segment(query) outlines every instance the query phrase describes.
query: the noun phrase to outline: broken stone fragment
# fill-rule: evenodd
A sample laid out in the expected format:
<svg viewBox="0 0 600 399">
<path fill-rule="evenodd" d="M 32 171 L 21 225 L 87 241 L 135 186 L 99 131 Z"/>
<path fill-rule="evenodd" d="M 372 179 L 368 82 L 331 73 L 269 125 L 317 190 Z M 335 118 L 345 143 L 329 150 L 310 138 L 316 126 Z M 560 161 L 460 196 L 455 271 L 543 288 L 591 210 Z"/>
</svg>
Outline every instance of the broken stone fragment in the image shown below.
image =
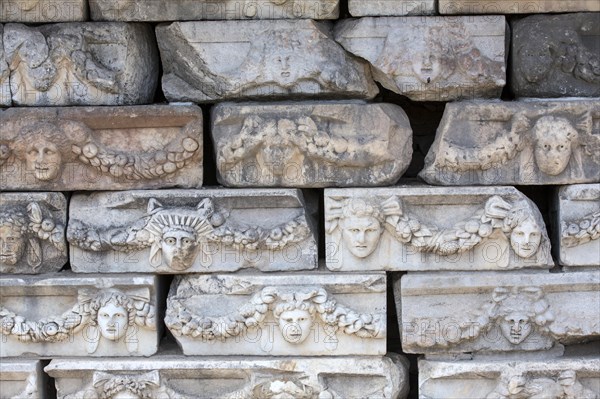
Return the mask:
<svg viewBox="0 0 600 399">
<path fill-rule="evenodd" d="M 3 0 L 0 4 L 0 22 L 42 23 L 75 22 L 82 21 L 86 21 L 88 17 L 88 5 L 86 0 Z"/>
<path fill-rule="evenodd" d="M 12 102 L 10 88 L 10 71 L 6 60 L 4 48 L 3 39 L 4 25 L 0 24 L 0 107 L 6 106 L 10 106 Z"/>
<path fill-rule="evenodd" d="M 46 399 L 46 378 L 42 368 L 42 361 L 36 360 L 1 359 L 0 363 L 0 391 L 3 397 L 16 399 L 27 398 Z"/>
</svg>

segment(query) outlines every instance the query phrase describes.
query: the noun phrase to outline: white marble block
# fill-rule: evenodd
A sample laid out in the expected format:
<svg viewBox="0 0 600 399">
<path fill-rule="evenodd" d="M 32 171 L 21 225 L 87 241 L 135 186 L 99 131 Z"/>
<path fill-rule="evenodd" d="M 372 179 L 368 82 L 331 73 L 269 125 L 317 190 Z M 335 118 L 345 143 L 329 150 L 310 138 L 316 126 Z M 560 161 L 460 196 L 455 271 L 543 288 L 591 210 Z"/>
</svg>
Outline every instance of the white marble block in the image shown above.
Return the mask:
<svg viewBox="0 0 600 399">
<path fill-rule="evenodd" d="M 87 0 L 3 0 L 0 3 L 0 22 L 44 23 L 69 22 L 85 21 L 88 17 L 88 4 Z"/>
<path fill-rule="evenodd" d="M 230 103 L 217 105 L 212 112 L 212 132 L 216 155 L 219 179 L 222 184 L 233 187 L 280 186 L 301 187 L 354 186 L 373 186 L 394 184 L 408 168 L 412 154 L 412 130 L 406 113 L 398 106 L 391 104 L 368 104 L 360 102 L 305 102 L 265 105 L 256 103 L 239 105 Z"/>
<path fill-rule="evenodd" d="M 583 11 L 600 11 L 600 3 L 596 0 L 438 0 L 438 9 L 439 13 L 444 15 L 486 14 L 521 14 L 574 12 Z"/>
<path fill-rule="evenodd" d="M 211 275 L 179 276 L 173 281 L 167 302 L 166 326 L 173 334 L 186 355 L 202 355 L 317 356 L 382 355 L 386 353 L 386 277 L 384 273 L 342 274 L 320 273 L 279 273 L 281 274 Z"/>
<path fill-rule="evenodd" d="M 387 89 L 416 101 L 448 101 L 460 99 L 485 98 L 499 98 L 506 81 L 506 22 L 504 16 L 485 17 L 481 16 L 447 18 L 435 17 L 392 17 L 349 19 L 338 22 L 334 30 L 335 39 L 349 52 L 370 62 L 374 79 Z"/>
<path fill-rule="evenodd" d="M 35 360 L 1 359 L 0 364 L 0 394 L 2 398 L 13 399 L 47 399 L 45 383 L 45 374 L 43 373 L 41 361 Z"/>
<path fill-rule="evenodd" d="M 70 244 L 71 268 L 77 272 L 90 273 L 99 272 L 122 273 L 128 272 L 165 273 L 231 272 L 244 268 L 254 268 L 264 271 L 283 271 L 312 269 L 317 267 L 316 223 L 305 203 L 301 191 L 292 189 L 260 189 L 244 190 L 210 189 L 206 190 L 178 190 L 111 192 L 101 192 L 73 195 L 70 207 L 70 221 L 66 236 Z"/>
<path fill-rule="evenodd" d="M 550 251 L 550 243 L 543 219 L 535 204 L 513 187 L 468 187 L 452 188 L 421 186 L 402 186 L 392 188 L 362 189 L 325 189 L 326 251 L 326 265 L 332 271 L 392 270 L 426 271 L 433 270 L 507 270 L 525 268 L 549 268 L 554 265 Z"/>
<path fill-rule="evenodd" d="M 0 301 L 0 356 L 35 356 L 44 358 L 69 356 L 85 357 L 150 356 L 157 351 L 159 338 L 162 334 L 162 311 L 159 307 L 162 285 L 156 276 L 129 275 L 121 277 L 106 275 L 78 276 L 68 271 L 50 276 L 5 276 L 0 279 L 1 296 Z"/>
<path fill-rule="evenodd" d="M 523 273 L 511 272 L 412 274 L 405 275 L 395 283 L 394 290 L 398 308 L 401 312 L 400 324 L 403 352 L 408 353 L 442 354 L 518 352 L 549 351 L 554 348 L 553 354 L 560 353 L 563 345 L 570 345 L 600 339 L 600 271 L 572 273 Z"/>
<path fill-rule="evenodd" d="M 404 399 L 408 391 L 408 365 L 406 359 L 399 355 L 391 353 L 386 356 L 329 358 L 309 358 L 305 357 L 252 359 L 203 357 L 157 356 L 150 359 L 120 359 L 100 361 L 77 359 L 54 360 L 44 370 L 55 379 L 59 399 L 82 398 L 104 398 L 111 399 L 135 397 L 169 399 L 196 399 L 200 398 L 223 399 L 269 398 L 298 399 L 386 398 L 395 399 Z"/>
<path fill-rule="evenodd" d="M 348 6 L 350 14 L 354 17 L 373 16 L 393 16 L 416 15 L 425 15 L 434 14 L 436 5 L 436 0 L 348 0 Z"/>
<path fill-rule="evenodd" d="M 3 39 L 4 25 L 0 23 L 0 107 L 6 106 L 10 106 L 12 102 L 10 87 L 10 70 L 6 58 L 4 48 Z"/>
</svg>

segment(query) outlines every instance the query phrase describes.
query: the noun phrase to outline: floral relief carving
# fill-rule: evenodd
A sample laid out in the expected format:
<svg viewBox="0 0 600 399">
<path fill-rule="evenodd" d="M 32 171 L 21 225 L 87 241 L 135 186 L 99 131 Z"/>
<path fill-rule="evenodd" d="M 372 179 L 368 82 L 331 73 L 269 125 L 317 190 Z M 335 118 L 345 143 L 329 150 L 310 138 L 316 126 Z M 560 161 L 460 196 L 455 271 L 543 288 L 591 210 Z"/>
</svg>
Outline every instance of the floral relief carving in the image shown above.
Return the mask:
<svg viewBox="0 0 600 399">
<path fill-rule="evenodd" d="M 561 225 L 562 242 L 567 248 L 575 247 L 600 238 L 600 212 L 594 212 L 578 220 L 568 221 L 563 221 Z"/>
<path fill-rule="evenodd" d="M 599 395 L 591 389 L 586 387 L 578 380 L 576 371 L 572 370 L 565 370 L 554 376 L 537 377 L 533 375 L 522 374 L 514 375 L 504 375 L 495 389 L 485 397 L 488 399 L 525 399 L 541 397 L 549 399 L 598 399 Z"/>
</svg>

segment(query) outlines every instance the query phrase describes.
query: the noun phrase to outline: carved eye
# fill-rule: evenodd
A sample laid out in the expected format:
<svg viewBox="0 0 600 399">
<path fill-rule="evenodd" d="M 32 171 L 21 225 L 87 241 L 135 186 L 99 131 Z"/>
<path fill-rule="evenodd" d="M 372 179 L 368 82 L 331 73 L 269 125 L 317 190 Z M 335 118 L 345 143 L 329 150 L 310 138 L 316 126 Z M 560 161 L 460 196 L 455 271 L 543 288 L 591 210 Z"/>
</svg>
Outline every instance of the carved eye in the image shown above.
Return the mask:
<svg viewBox="0 0 600 399">
<path fill-rule="evenodd" d="M 6 238 L 6 241 L 11 243 L 16 242 L 16 238 L 11 236 L 10 236 Z"/>
<path fill-rule="evenodd" d="M 520 237 L 524 236 L 524 233 L 522 231 L 518 231 L 514 233 L 516 234 L 516 235 Z"/>
<path fill-rule="evenodd" d="M 287 323 L 292 323 L 293 321 L 293 319 L 291 318 L 284 318 L 284 321 Z"/>
<path fill-rule="evenodd" d="M 302 317 L 297 320 L 301 322 L 308 320 L 306 319 L 308 318 L 303 317 Z"/>
<path fill-rule="evenodd" d="M 183 244 L 187 245 L 191 244 L 192 241 L 188 238 L 183 238 L 182 241 Z"/>
<path fill-rule="evenodd" d="M 55 152 L 52 150 L 47 148 L 45 149 L 44 150 L 44 154 L 47 155 L 53 155 Z"/>
<path fill-rule="evenodd" d="M 126 316 L 122 313 L 118 313 L 114 315 L 117 317 L 124 317 Z"/>
<path fill-rule="evenodd" d="M 537 232 L 533 232 L 529 235 L 532 237 L 537 237 L 541 234 Z"/>
<path fill-rule="evenodd" d="M 169 245 L 175 245 L 176 243 L 176 239 L 172 237 L 169 237 L 165 239 L 165 242 Z"/>
<path fill-rule="evenodd" d="M 544 144 L 544 149 L 546 150 L 550 150 L 551 148 L 551 146 L 547 144 Z"/>
<path fill-rule="evenodd" d="M 108 318 L 109 317 L 107 313 L 102 313 L 100 316 L 104 318 Z"/>
<path fill-rule="evenodd" d="M 38 150 L 36 149 L 32 149 L 27 153 L 30 155 L 34 156 L 38 155 Z"/>
<path fill-rule="evenodd" d="M 565 146 L 561 144 L 561 145 L 558 146 L 558 149 L 562 151 L 563 150 L 565 149 Z"/>
<path fill-rule="evenodd" d="M 360 231 L 361 230 L 357 229 L 354 228 L 349 230 L 353 233 L 359 233 Z"/>
</svg>

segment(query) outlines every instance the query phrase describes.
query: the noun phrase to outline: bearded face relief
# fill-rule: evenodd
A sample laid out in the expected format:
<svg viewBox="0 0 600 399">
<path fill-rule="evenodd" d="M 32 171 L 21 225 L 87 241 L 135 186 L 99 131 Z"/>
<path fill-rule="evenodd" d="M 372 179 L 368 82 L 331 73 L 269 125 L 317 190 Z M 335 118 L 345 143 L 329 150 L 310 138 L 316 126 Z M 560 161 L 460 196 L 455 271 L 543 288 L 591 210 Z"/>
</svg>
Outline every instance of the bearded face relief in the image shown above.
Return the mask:
<svg viewBox="0 0 600 399">
<path fill-rule="evenodd" d="M 355 256 L 359 258 L 365 258 L 372 254 L 377 248 L 383 229 L 380 222 L 375 217 L 369 216 L 352 216 L 344 219 L 341 223 L 342 231 L 342 238 L 349 251 Z"/>
<path fill-rule="evenodd" d="M 571 158 L 573 141 L 577 139 L 578 133 L 568 120 L 561 118 L 557 118 L 549 116 L 539 119 L 534 128 L 536 143 L 534 152 L 537 165 L 542 172 L 552 176 L 556 176 L 562 173 L 567 167 Z"/>
<path fill-rule="evenodd" d="M 168 228 L 161 239 L 161 247 L 165 262 L 174 270 L 185 270 L 191 267 L 199 251 L 199 245 L 196 234 L 191 230 L 186 229 Z"/>
<path fill-rule="evenodd" d="M 308 310 L 298 309 L 294 309 L 290 310 L 286 310 L 280 314 L 278 323 L 283 337 L 288 343 L 299 344 L 305 341 L 308 337 L 310 333 L 314 318 Z"/>
<path fill-rule="evenodd" d="M 510 243 L 512 248 L 517 255 L 522 258 L 529 258 L 535 255 L 537 252 L 541 243 L 542 233 L 540 228 L 533 218 L 529 217 L 517 225 L 512 231 L 510 237 Z"/>
<path fill-rule="evenodd" d="M 26 245 L 21 229 L 9 224 L 0 225 L 0 263 L 8 265 L 16 265 L 22 257 L 24 253 Z"/>
<path fill-rule="evenodd" d="M 97 320 L 101 336 L 112 341 L 118 341 L 125 336 L 128 328 L 128 313 L 125 308 L 112 302 L 109 302 L 98 310 Z"/>
<path fill-rule="evenodd" d="M 533 328 L 529 315 L 523 312 L 513 312 L 506 315 L 504 318 L 500 320 L 500 329 L 504 337 L 510 342 L 515 345 L 522 343 L 532 332 Z"/>
</svg>

